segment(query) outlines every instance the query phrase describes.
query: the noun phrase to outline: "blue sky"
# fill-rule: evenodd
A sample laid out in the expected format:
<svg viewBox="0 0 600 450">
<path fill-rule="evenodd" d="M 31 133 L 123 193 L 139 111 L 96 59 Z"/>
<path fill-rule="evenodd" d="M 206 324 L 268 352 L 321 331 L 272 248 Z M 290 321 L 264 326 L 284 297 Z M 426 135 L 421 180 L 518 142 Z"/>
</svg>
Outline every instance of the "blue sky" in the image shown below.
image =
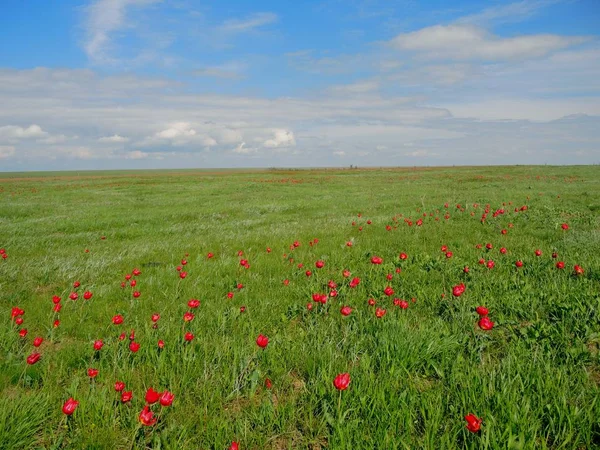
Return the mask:
<svg viewBox="0 0 600 450">
<path fill-rule="evenodd" d="M 3 0 L 0 11 L 0 170 L 208 167 L 335 166 L 499 164 L 600 164 L 600 4 L 595 0 L 524 0 L 515 2 L 437 1 L 328 0 L 293 2 L 260 1 L 115 0 L 36 2 L 34 7 L 21 1 Z"/>
</svg>

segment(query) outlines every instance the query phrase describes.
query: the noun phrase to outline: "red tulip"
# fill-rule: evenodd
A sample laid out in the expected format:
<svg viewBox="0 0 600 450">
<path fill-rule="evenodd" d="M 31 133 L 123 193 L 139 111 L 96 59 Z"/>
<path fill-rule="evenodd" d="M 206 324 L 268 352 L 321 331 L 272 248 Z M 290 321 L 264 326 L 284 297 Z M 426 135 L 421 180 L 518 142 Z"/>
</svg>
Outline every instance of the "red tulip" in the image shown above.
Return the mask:
<svg viewBox="0 0 600 450">
<path fill-rule="evenodd" d="M 152 314 L 151 318 L 152 322 L 156 323 L 160 318 L 160 315 L 156 313 L 154 314 Z"/>
<path fill-rule="evenodd" d="M 71 397 L 63 404 L 62 411 L 64 414 L 69 416 L 73 414 L 79 404 L 80 403 Z"/>
<path fill-rule="evenodd" d="M 118 338 L 118 339 L 122 341 L 123 340 L 126 338 L 126 334 L 125 333 L 121 333 Z"/>
<path fill-rule="evenodd" d="M 138 280 L 132 279 L 129 284 L 130 284 L 130 287 L 134 287 L 137 285 L 137 281 Z"/>
<path fill-rule="evenodd" d="M 446 252 L 445 257 L 446 255 L 447 260 L 448 259 L 452 258 L 453 254 L 452 252 Z"/>
<path fill-rule="evenodd" d="M 236 286 L 237 289 L 239 290 L 243 289 L 244 285 L 242 283 L 238 283 Z"/>
<path fill-rule="evenodd" d="M 478 326 L 483 330 L 489 331 L 493 328 L 494 324 L 487 316 L 482 316 L 478 323 Z"/>
<path fill-rule="evenodd" d="M 507 234 L 507 230 L 506 229 L 502 229 L 501 232 L 502 235 L 506 235 Z"/>
<path fill-rule="evenodd" d="M 401 254 L 400 252 L 399 258 L 402 260 L 406 260 L 407 258 L 407 254 L 403 252 Z"/>
<path fill-rule="evenodd" d="M 141 275 L 142 272 L 139 269 L 135 268 L 134 268 L 132 272 L 134 276 L 138 276 Z"/>
<path fill-rule="evenodd" d="M 371 263 L 374 264 L 379 265 L 383 263 L 383 259 L 382 258 L 377 256 L 373 256 L 371 259 Z"/>
<path fill-rule="evenodd" d="M 489 260 L 486 264 L 487 268 L 490 269 L 494 268 L 495 264 L 493 260 Z"/>
<path fill-rule="evenodd" d="M 114 385 L 114 388 L 116 392 L 122 392 L 125 387 L 125 383 L 120 381 L 116 381 Z"/>
<path fill-rule="evenodd" d="M 183 271 L 182 270 L 179 274 L 179 277 L 182 279 L 186 278 L 187 274 L 187 272 Z"/>
<path fill-rule="evenodd" d="M 34 352 L 27 357 L 26 361 L 28 365 L 33 365 L 37 363 L 40 359 L 41 358 L 41 354 L 36 352 Z"/>
<path fill-rule="evenodd" d="M 264 348 L 266 348 L 269 342 L 269 338 L 261 334 L 257 337 L 256 342 L 256 343 L 259 347 Z"/>
<path fill-rule="evenodd" d="M 74 301 L 78 299 L 78 294 L 76 292 L 72 292 L 69 296 L 70 299 Z"/>
<path fill-rule="evenodd" d="M 567 223 L 563 223 L 561 226 L 561 227 L 563 230 L 567 230 L 569 229 L 569 225 Z"/>
<path fill-rule="evenodd" d="M 466 428 L 470 431 L 474 433 L 478 432 L 480 430 L 480 426 L 482 422 L 482 419 L 477 418 L 474 414 L 469 414 L 464 417 L 467 422 Z"/>
<path fill-rule="evenodd" d="M 556 263 L 556 268 L 559 269 L 564 269 L 565 265 L 566 264 L 562 261 L 560 261 Z"/>
<path fill-rule="evenodd" d="M 376 316 L 377 318 L 381 318 L 385 315 L 387 311 L 386 310 L 381 308 L 377 308 L 376 311 Z"/>
<path fill-rule="evenodd" d="M 28 334 L 28 330 L 25 328 L 24 328 L 19 331 L 19 334 L 21 338 L 27 337 L 25 336 Z"/>
<path fill-rule="evenodd" d="M 461 284 L 454 286 L 453 289 L 452 294 L 453 292 L 453 296 L 457 297 L 461 296 L 464 292 L 466 288 L 466 287 L 463 282 Z"/>
<path fill-rule="evenodd" d="M 311 311 L 313 309 L 313 305 L 312 303 L 308 303 L 306 306 L 307 310 Z"/>
<path fill-rule="evenodd" d="M 266 251 L 268 252 L 266 253 L 271 253 L 271 251 L 272 251 L 270 247 L 267 247 Z"/>
<path fill-rule="evenodd" d="M 134 298 L 139 298 L 141 294 L 139 291 L 134 291 L 132 295 L 133 295 Z"/>
<path fill-rule="evenodd" d="M 308 270 L 305 272 L 305 274 L 308 278 L 309 277 L 312 275 L 312 271 Z"/>
<path fill-rule="evenodd" d="M 73 284 L 73 287 L 76 288 L 80 287 L 80 283 L 79 281 L 75 281 Z"/>
<path fill-rule="evenodd" d="M 517 268 L 521 268 L 523 266 L 523 262 L 521 260 L 517 260 L 515 263 L 515 265 Z"/>
<path fill-rule="evenodd" d="M 55 295 L 55 296 L 52 297 L 52 300 L 54 304 L 56 304 L 60 303 L 61 299 L 61 297 Z"/>
<path fill-rule="evenodd" d="M 135 353 L 140 349 L 140 344 L 133 341 L 132 341 L 129 346 L 130 350 Z"/>
<path fill-rule="evenodd" d="M 352 310 L 352 308 L 348 306 L 343 306 L 340 311 L 342 315 L 347 316 L 351 314 Z"/>
<path fill-rule="evenodd" d="M 317 260 L 315 264 L 316 268 L 323 268 L 325 264 L 324 261 L 320 260 Z"/>
<path fill-rule="evenodd" d="M 240 309 L 240 313 L 244 313 L 246 311 L 246 307 L 245 306 L 241 306 Z"/>
<path fill-rule="evenodd" d="M 353 246 L 353 242 L 351 241 L 347 241 L 346 244 L 347 247 L 351 247 Z"/>
<path fill-rule="evenodd" d="M 167 406 L 171 406 L 172 403 L 174 399 L 174 394 L 168 391 L 164 391 L 161 395 L 159 400 L 161 405 L 166 407 Z"/>
<path fill-rule="evenodd" d="M 535 255 L 538 256 L 538 257 L 542 255 L 542 251 L 538 249 L 536 250 L 535 251 Z"/>
<path fill-rule="evenodd" d="M 85 291 L 84 294 L 84 299 L 87 300 L 91 299 L 93 295 L 93 293 L 89 291 Z"/>
<path fill-rule="evenodd" d="M 584 269 L 580 266 L 579 265 L 575 265 L 574 268 L 574 274 L 577 275 L 583 275 L 584 273 Z"/>
<path fill-rule="evenodd" d="M 234 297 L 234 293 L 232 292 L 228 292 L 227 295 L 228 298 L 231 299 Z"/>
<path fill-rule="evenodd" d="M 118 325 L 123 323 L 123 319 L 124 320 L 122 315 L 115 315 L 112 319 L 113 324 Z"/>
<path fill-rule="evenodd" d="M 184 338 L 186 342 L 190 342 L 194 339 L 194 335 L 190 332 L 186 332 L 184 336 Z"/>
<path fill-rule="evenodd" d="M 214 254 L 210 252 L 207 254 L 207 259 L 210 259 L 214 257 Z"/>
<path fill-rule="evenodd" d="M 43 340 L 43 338 L 41 337 L 36 337 L 35 339 L 34 337 L 33 343 L 34 347 L 38 347 L 42 344 Z"/>
<path fill-rule="evenodd" d="M 237 442 L 233 441 L 230 446 L 229 449 L 230 450 L 239 450 L 239 444 Z"/>
<path fill-rule="evenodd" d="M 392 287 L 388 286 L 384 289 L 384 294 L 387 296 L 392 296 L 394 293 L 394 291 Z"/>
<path fill-rule="evenodd" d="M 448 248 L 446 247 L 448 246 L 444 245 L 441 247 L 441 252 L 446 252 Z"/>
<path fill-rule="evenodd" d="M 60 323 L 60 321 L 59 320 L 55 320 L 53 323 L 53 327 L 55 328 L 59 327 Z"/>
<path fill-rule="evenodd" d="M 506 254 L 507 253 L 507 249 L 504 247 L 503 246 L 500 250 L 501 255 L 502 254 Z"/>
<path fill-rule="evenodd" d="M 332 280 L 331 279 L 328 283 L 328 287 L 331 289 L 336 289 L 337 287 L 337 283 L 336 283 Z"/>
<path fill-rule="evenodd" d="M 483 306 L 478 306 L 476 309 L 477 314 L 481 316 L 487 316 L 489 312 L 487 308 Z"/>
<path fill-rule="evenodd" d="M 154 417 L 153 413 L 149 408 L 147 404 L 140 413 L 139 416 L 139 420 L 142 424 L 146 426 L 150 426 L 154 425 L 157 421 L 158 420 Z"/>
<path fill-rule="evenodd" d="M 98 375 L 99 371 L 96 369 L 92 368 L 88 368 L 87 373 L 90 378 L 94 378 Z"/>
<path fill-rule="evenodd" d="M 346 390 L 348 387 L 350 383 L 350 374 L 348 373 L 344 373 L 337 375 L 334 380 L 333 383 L 336 389 L 341 390 Z"/>
<path fill-rule="evenodd" d="M 402 309 L 407 309 L 409 306 L 408 302 L 404 300 L 400 300 L 397 305 L 398 306 Z"/>
<path fill-rule="evenodd" d="M 62 308 L 62 304 L 60 303 L 58 303 L 54 305 L 53 310 L 55 312 L 60 312 Z"/>
<path fill-rule="evenodd" d="M 375 306 L 376 302 L 373 298 L 369 298 L 368 301 L 369 306 Z"/>
<path fill-rule="evenodd" d="M 151 386 L 147 391 L 145 395 L 145 400 L 148 404 L 152 404 L 158 402 L 162 393 L 155 391 Z"/>
<path fill-rule="evenodd" d="M 124 403 L 131 401 L 132 397 L 133 397 L 132 392 L 133 391 L 123 391 L 121 395 L 121 402 Z"/>
<path fill-rule="evenodd" d="M 200 305 L 200 301 L 196 299 L 190 299 L 188 302 L 188 307 L 193 309 L 194 308 L 198 308 Z"/>
<path fill-rule="evenodd" d="M 342 274 L 344 278 L 348 278 L 351 274 L 352 273 L 348 270 L 347 269 L 343 270 Z"/>
<path fill-rule="evenodd" d="M 491 250 L 493 247 L 491 243 L 487 243 L 486 245 L 486 249 Z"/>
<path fill-rule="evenodd" d="M 393 274 L 389 273 L 386 275 L 386 279 L 389 281 L 391 281 L 393 278 Z"/>
<path fill-rule="evenodd" d="M 194 314 L 190 312 L 186 312 L 185 314 L 184 312 L 183 318 L 184 322 L 189 322 L 193 320 L 195 316 L 194 315 Z"/>
<path fill-rule="evenodd" d="M 159 340 L 158 342 L 158 346 L 160 349 L 164 348 L 164 344 L 165 345 L 163 340 Z"/>
<path fill-rule="evenodd" d="M 187 264 L 187 260 L 186 259 L 182 259 L 181 262 L 182 265 L 186 265 Z"/>
<path fill-rule="evenodd" d="M 15 323 L 18 325 L 22 325 L 24 321 L 22 317 L 16 317 L 15 319 Z"/>
<path fill-rule="evenodd" d="M 286 287 L 287 286 L 289 285 L 289 279 L 285 279 L 284 281 L 283 279 L 283 283 Z"/>
<path fill-rule="evenodd" d="M 127 274 L 125 277 L 125 280 L 129 281 L 132 277 L 132 276 L 131 274 Z"/>
</svg>

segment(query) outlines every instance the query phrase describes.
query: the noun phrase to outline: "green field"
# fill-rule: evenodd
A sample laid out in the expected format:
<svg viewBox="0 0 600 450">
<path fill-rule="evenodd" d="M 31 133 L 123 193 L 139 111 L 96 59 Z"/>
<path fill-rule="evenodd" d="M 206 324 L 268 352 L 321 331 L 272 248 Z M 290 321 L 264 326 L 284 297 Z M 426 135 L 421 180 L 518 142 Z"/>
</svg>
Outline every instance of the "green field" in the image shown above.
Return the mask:
<svg viewBox="0 0 600 450">
<path fill-rule="evenodd" d="M 88 172 L 84 173 L 0 174 L 0 246 L 8 256 L 0 262 L 0 449 L 56 448 L 87 449 L 99 448 L 226 449 L 236 440 L 240 449 L 600 449 L 600 167 L 500 167 L 224 171 Z M 174 393 L 172 406 L 150 405 L 157 423 L 145 427 L 139 421 L 147 388 Z M 476 306 L 487 306 L 494 328 L 486 331 L 479 328 Z M 481 429 L 474 434 L 465 427 L 467 413 L 482 418 Z M 340 392 L 332 384 L 336 375 L 350 373 L 350 387 Z M 70 396 L 80 403 L 71 417 L 62 413 L 62 406 Z M 122 381 L 134 397 L 124 404 L 114 382 Z M 24 309 L 21 326 L 10 316 L 13 307 Z M 270 338 L 264 350 L 255 342 L 260 333 Z M 328 294 L 326 304 L 312 301 L 316 293 Z M 61 297 L 62 310 L 54 312 L 53 295 Z M 42 356 L 31 366 L 25 361 L 35 351 Z M 465 292 L 453 297 L 453 287 L 465 283 Z M 129 350 L 131 331 L 140 351 Z M 407 309 L 394 305 L 394 298 L 408 301 Z M 200 307 L 189 309 L 189 299 L 200 299 Z M 120 326 L 110 320 L 119 313 L 125 320 Z M 339 313 L 343 305 L 353 308 L 348 317 Z M 93 342 L 102 339 L 105 346 L 95 352 Z M 337 296 L 331 296 L 330 280 L 337 284 Z M 192 311 L 195 319 L 184 323 L 185 312 Z M 34 337 L 44 338 L 38 349 L 33 346 Z M 98 369 L 96 378 L 88 377 L 88 368 Z M 382 257 L 383 264 L 372 264 L 372 256 Z M 355 276 L 361 280 L 355 288 L 348 285 Z M 135 267 L 142 272 L 126 282 Z M 153 329 L 152 314 L 161 315 Z M 378 319 L 377 307 L 387 311 Z"/>
</svg>

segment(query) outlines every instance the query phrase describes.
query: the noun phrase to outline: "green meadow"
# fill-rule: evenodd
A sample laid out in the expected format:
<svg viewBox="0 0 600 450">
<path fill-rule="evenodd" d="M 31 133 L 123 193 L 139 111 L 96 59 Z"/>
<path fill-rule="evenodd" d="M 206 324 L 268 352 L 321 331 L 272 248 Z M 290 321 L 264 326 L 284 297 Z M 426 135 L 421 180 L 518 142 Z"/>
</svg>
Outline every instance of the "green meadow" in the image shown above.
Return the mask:
<svg viewBox="0 0 600 450">
<path fill-rule="evenodd" d="M 106 172 L 0 173 L 0 246 L 6 256 L 0 266 L 0 449 L 227 449 L 236 441 L 241 449 L 600 449 L 600 166 L 493 167 L 284 170 L 203 170 Z M 156 424 L 145 426 L 139 418 L 148 388 L 174 394 L 172 406 L 150 405 Z M 480 329 L 477 306 L 487 307 L 493 329 Z M 337 390 L 332 381 L 342 372 L 351 375 L 347 390 Z M 121 380 L 133 397 L 124 403 L 114 385 Z M 63 413 L 63 404 L 71 397 L 80 403 L 71 416 Z M 466 428 L 468 413 L 482 420 L 477 433 Z M 270 340 L 264 349 L 256 344 L 260 333 Z M 26 362 L 32 352 L 42 355 L 33 365 Z M 313 301 L 313 294 L 326 294 L 326 303 Z M 53 295 L 60 297 L 60 312 L 54 311 Z M 453 288 L 463 283 L 464 293 L 454 297 Z M 112 324 L 114 315 L 123 315 L 123 324 Z M 189 299 L 199 299 L 200 307 L 189 308 Z M 344 305 L 353 309 L 347 317 L 339 312 Z M 32 345 L 36 336 L 44 339 L 39 348 Z M 96 340 L 104 341 L 100 351 L 92 347 Z M 131 342 L 140 343 L 137 353 L 130 350 Z M 11 318 L 14 306 L 25 312 Z M 187 311 L 194 313 L 193 320 L 183 321 Z M 99 370 L 96 377 L 87 376 L 90 368 Z"/>
</svg>

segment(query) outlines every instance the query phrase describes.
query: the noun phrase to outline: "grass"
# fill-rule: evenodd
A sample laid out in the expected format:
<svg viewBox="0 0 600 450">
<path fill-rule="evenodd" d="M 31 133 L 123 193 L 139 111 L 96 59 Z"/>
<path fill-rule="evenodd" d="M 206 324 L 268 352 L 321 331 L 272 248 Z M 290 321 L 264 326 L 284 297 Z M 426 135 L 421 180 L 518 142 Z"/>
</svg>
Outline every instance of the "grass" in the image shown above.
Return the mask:
<svg viewBox="0 0 600 450">
<path fill-rule="evenodd" d="M 9 256 L 0 262 L 0 438 L 1 448 L 98 448 L 225 449 L 236 440 L 242 449 L 600 449 L 600 324 L 600 167 L 543 167 L 383 169 L 366 170 L 109 172 L 29 174 L 0 174 L 0 245 Z M 176 394 L 172 407 L 151 406 L 159 420 L 154 426 L 144 428 L 138 419 L 148 387 Z M 495 325 L 491 331 L 479 330 L 475 308 L 485 304 Z M 25 361 L 35 336 L 43 337 L 40 362 L 29 367 Z M 338 295 L 323 305 L 312 302 L 312 293 L 329 293 L 328 280 L 338 283 Z M 479 433 L 467 431 L 464 416 L 470 412 L 484 419 Z M 352 377 L 348 390 L 336 391 L 332 379 L 346 371 Z M 133 354 L 119 334 L 133 331 L 142 348 Z M 124 405 L 112 386 L 120 379 L 134 398 Z M 191 297 L 202 301 L 192 322 L 182 321 Z M 62 404 L 71 396 L 81 402 L 72 417 L 62 414 Z M 141 269 L 135 288 L 120 285 L 135 267 Z M 10 318 L 14 305 L 26 310 L 20 328 Z M 467 286 L 463 296 L 452 297 L 452 287 L 462 282 Z M 81 282 L 78 301 L 68 299 L 76 280 Z M 264 351 L 255 342 L 260 333 L 270 338 Z M 62 297 L 60 314 L 52 311 L 54 294 Z M 409 301 L 407 310 L 393 305 L 394 296 Z M 354 308 L 348 318 L 339 314 L 342 304 Z M 185 257 L 186 279 L 175 269 Z M 111 324 L 115 313 L 125 316 L 123 325 Z M 478 263 L 479 258 L 496 262 L 492 270 Z M 96 338 L 106 343 L 100 352 L 92 351 Z M 585 268 L 582 276 L 572 275 L 575 263 Z M 479 221 L 487 203 L 491 208 L 485 223 Z M 86 375 L 90 366 L 100 371 L 94 380 Z M 439 250 L 443 244 L 454 253 L 449 259 Z M 155 330 L 150 319 L 153 312 L 161 315 Z M 353 276 L 362 280 L 354 289 L 347 285 Z M 386 285 L 395 289 L 392 298 L 382 294 Z M 388 310 L 382 319 L 375 316 L 377 306 Z M 370 264 L 373 255 L 383 257 L 382 265 Z M 192 342 L 183 341 L 186 331 L 195 334 Z M 86 289 L 94 293 L 91 300 L 81 298 Z M 558 260 L 566 262 L 564 271 L 554 267 Z M 243 257 L 250 263 L 247 270 L 239 264 Z M 24 339 L 17 332 L 23 327 L 29 331 Z M 490 242 L 493 250 L 475 247 Z M 491 215 L 504 206 L 506 214 Z"/>
</svg>

